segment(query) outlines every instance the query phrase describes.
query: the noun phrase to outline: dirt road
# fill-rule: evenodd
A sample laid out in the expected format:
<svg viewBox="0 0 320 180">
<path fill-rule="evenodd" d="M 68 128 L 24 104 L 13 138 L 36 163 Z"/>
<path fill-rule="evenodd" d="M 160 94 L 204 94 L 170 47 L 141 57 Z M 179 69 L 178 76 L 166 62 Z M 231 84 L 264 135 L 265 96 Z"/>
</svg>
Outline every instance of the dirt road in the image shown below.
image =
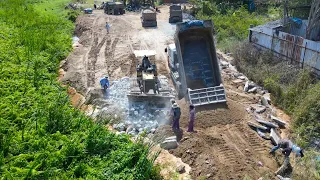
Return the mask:
<svg viewBox="0 0 320 180">
<path fill-rule="evenodd" d="M 139 13 L 128 13 L 122 16 L 108 16 L 104 14 L 102 10 L 93 12 L 93 14 L 80 16 L 77 20 L 75 33 L 80 39 L 79 43 L 84 46 L 75 49 L 74 53 L 69 56 L 66 63 L 63 68 L 66 72 L 63 80 L 82 93 L 85 94 L 90 87 L 99 87 L 99 79 L 107 74 L 111 80 L 119 79 L 125 76 L 131 76 L 135 74 L 135 68 L 136 64 L 133 55 L 133 50 L 156 50 L 157 53 L 156 58 L 157 59 L 156 63 L 160 74 L 167 74 L 166 63 L 166 57 L 164 51 L 166 44 L 170 43 L 175 29 L 174 25 L 169 24 L 162 14 L 166 13 L 167 9 L 164 8 L 162 13 L 158 17 L 158 27 L 145 29 L 141 27 L 140 17 Z M 110 32 L 108 35 L 105 26 L 107 21 L 111 26 Z"/>
<path fill-rule="evenodd" d="M 217 107 L 197 113 L 195 126 L 197 133 L 184 133 L 178 148 L 169 152 L 181 158 L 183 162 L 189 164 L 192 168 L 190 172 L 194 180 L 201 177 L 208 179 L 242 179 L 246 176 L 257 179 L 265 174 L 275 171 L 278 165 L 268 154 L 268 151 L 271 146 L 268 142 L 260 138 L 255 132 L 248 128 L 246 123 L 251 117 L 246 113 L 245 109 L 249 104 L 256 103 L 258 98 L 253 95 L 243 94 L 241 90 L 234 86 L 224 73 L 222 75 L 227 92 L 228 102 L 226 107 Z M 133 50 L 148 49 L 157 51 L 156 62 L 159 73 L 168 76 L 166 64 L 166 56 L 164 52 L 165 45 L 172 43 L 175 26 L 168 24 L 168 7 L 164 6 L 160 8 L 161 12 L 158 16 L 158 28 L 153 28 L 145 29 L 141 27 L 140 16 L 136 13 L 128 13 L 122 16 L 110 16 L 106 15 L 101 11 L 96 11 L 91 15 L 83 15 L 78 18 L 75 33 L 80 39 L 81 46 L 75 49 L 73 53 L 68 57 L 66 62 L 63 67 L 65 74 L 62 80 L 72 86 L 80 93 L 85 94 L 90 88 L 99 87 L 99 79 L 107 74 L 112 81 L 127 76 L 133 76 L 135 73 L 135 60 L 132 54 Z M 182 109 L 181 127 L 185 132 L 188 122 L 188 106 L 184 100 L 178 102 Z M 111 29 L 108 35 L 105 28 L 106 21 L 111 25 Z M 172 131 L 169 127 L 167 131 Z"/>
</svg>

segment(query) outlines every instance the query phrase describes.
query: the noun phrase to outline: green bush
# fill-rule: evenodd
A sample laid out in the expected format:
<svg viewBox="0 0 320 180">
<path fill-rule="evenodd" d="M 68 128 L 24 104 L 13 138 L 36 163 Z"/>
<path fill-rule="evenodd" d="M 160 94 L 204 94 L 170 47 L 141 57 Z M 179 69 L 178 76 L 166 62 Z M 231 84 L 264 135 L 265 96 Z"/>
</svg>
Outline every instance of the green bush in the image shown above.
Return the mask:
<svg viewBox="0 0 320 180">
<path fill-rule="evenodd" d="M 320 157 L 320 153 L 313 149 L 307 152 L 304 158 L 298 160 L 295 164 L 294 168 L 295 168 L 293 172 L 292 179 L 303 180 L 320 180 L 320 161 L 315 158 L 316 157 Z"/>
<path fill-rule="evenodd" d="M 216 4 L 209 1 L 198 1 L 194 3 L 200 7 L 197 11 L 196 16 L 197 19 L 212 19 L 214 23 L 214 27 L 216 34 L 216 39 L 218 43 L 218 46 L 224 50 L 229 51 L 231 50 L 231 44 L 235 43 L 235 42 L 243 40 L 247 38 L 249 33 L 248 28 L 252 25 L 257 26 L 272 20 L 279 18 L 279 13 L 277 9 L 272 7 L 268 8 L 271 9 L 265 14 L 260 13 L 253 12 L 255 13 L 250 13 L 245 6 L 240 7 L 232 5 L 233 4 L 223 3 Z M 268 14 L 273 13 L 270 15 Z"/>
<path fill-rule="evenodd" d="M 65 58 L 71 50 L 71 38 L 74 27 L 72 22 L 77 14 L 69 14 L 63 9 L 68 0 L 57 0 L 53 1 L 45 0 L 40 1 L 34 0 L 1 0 L 0 5 L 0 97 L 0 179 L 110 179 L 149 179 L 157 175 L 152 171 L 154 158 L 149 158 L 150 147 L 146 146 L 141 142 L 133 143 L 126 135 L 118 136 L 108 131 L 101 125 L 95 124 L 81 112 L 71 107 L 70 101 L 65 88 L 62 88 L 56 80 L 58 73 L 59 61 Z"/>
<path fill-rule="evenodd" d="M 296 133 L 299 134 L 299 139 L 301 139 L 308 142 L 312 141 L 313 138 L 319 138 L 320 136 L 320 86 L 320 82 L 313 87 L 304 92 L 306 95 L 297 106 L 293 114 L 294 116 L 294 129 L 296 129 Z"/>
</svg>

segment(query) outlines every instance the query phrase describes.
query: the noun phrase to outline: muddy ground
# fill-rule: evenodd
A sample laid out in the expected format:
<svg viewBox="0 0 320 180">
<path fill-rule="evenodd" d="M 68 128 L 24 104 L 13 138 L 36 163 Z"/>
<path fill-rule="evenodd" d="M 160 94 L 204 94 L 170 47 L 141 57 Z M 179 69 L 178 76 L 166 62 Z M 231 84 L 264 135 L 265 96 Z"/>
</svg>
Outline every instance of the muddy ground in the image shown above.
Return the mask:
<svg viewBox="0 0 320 180">
<path fill-rule="evenodd" d="M 257 95 L 247 94 L 243 93 L 242 87 L 237 86 L 232 83 L 232 79 L 227 75 L 227 70 L 223 70 L 222 76 L 227 93 L 227 106 L 216 106 L 206 109 L 198 110 L 196 119 L 195 128 L 198 133 L 189 133 L 185 132 L 187 127 L 188 119 L 188 104 L 183 100 L 178 102 L 182 109 L 181 127 L 183 131 L 182 138 L 177 149 L 169 151 L 175 156 L 181 158 L 183 162 L 189 164 L 191 168 L 190 173 L 193 179 L 203 178 L 210 179 L 242 179 L 246 176 L 250 176 L 253 179 L 257 179 L 268 173 L 275 172 L 279 164 L 267 153 L 271 147 L 270 142 L 262 139 L 256 133 L 247 126 L 247 121 L 253 118 L 244 110 L 251 104 L 257 103 L 259 99 Z M 80 38 L 79 44 L 83 45 L 74 49 L 62 67 L 65 72 L 62 81 L 69 84 L 84 96 L 90 88 L 99 88 L 99 79 L 107 74 L 112 81 L 127 76 L 131 76 L 135 75 L 135 60 L 132 55 L 133 50 L 140 50 L 147 49 L 157 51 L 156 62 L 159 73 L 168 76 L 167 61 L 164 49 L 169 43 L 173 42 L 174 26 L 168 23 L 168 6 L 162 6 L 158 15 L 158 28 L 141 28 L 140 14 L 129 12 L 121 16 L 114 16 L 106 15 L 101 11 L 95 11 L 90 15 L 82 15 L 78 17 L 74 34 Z M 111 29 L 108 35 L 105 28 L 106 21 L 111 25 Z M 171 131 L 170 127 L 163 127 L 162 132 Z M 259 161 L 263 165 L 258 165 Z"/>
</svg>

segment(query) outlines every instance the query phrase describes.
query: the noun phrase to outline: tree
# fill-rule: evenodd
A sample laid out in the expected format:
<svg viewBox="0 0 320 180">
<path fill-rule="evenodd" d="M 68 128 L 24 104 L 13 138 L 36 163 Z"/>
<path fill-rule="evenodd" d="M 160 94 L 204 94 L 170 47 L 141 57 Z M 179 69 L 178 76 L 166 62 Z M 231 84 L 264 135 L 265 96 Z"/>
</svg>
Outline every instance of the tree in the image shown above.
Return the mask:
<svg viewBox="0 0 320 180">
<path fill-rule="evenodd" d="M 319 34 L 313 33 L 312 33 L 314 29 L 319 28 L 320 28 L 320 1 L 318 0 L 313 0 L 311 7 L 310 13 L 309 15 L 307 31 L 306 36 L 307 39 L 312 39 Z"/>
</svg>

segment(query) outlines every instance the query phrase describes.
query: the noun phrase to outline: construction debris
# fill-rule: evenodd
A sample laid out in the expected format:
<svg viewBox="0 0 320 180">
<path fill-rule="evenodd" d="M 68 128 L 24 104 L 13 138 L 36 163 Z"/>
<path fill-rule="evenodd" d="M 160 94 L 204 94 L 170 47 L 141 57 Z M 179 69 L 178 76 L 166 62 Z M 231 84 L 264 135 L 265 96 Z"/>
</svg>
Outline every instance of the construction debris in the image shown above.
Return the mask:
<svg viewBox="0 0 320 180">
<path fill-rule="evenodd" d="M 261 104 L 265 106 L 269 106 L 271 103 L 270 93 L 268 93 L 264 94 L 261 98 Z"/>
<path fill-rule="evenodd" d="M 266 130 L 267 132 L 268 128 L 264 126 L 261 126 L 261 125 L 248 121 L 250 122 L 247 122 L 249 126 L 255 129 L 255 130 L 258 129 L 265 132 Z"/>
<path fill-rule="evenodd" d="M 261 119 L 256 119 L 256 121 L 265 126 L 272 128 L 278 128 L 278 125 L 275 124 L 270 122 L 265 121 Z"/>
<path fill-rule="evenodd" d="M 247 91 L 250 93 L 255 93 L 257 91 L 257 87 L 254 87 L 250 89 Z"/>
<path fill-rule="evenodd" d="M 238 79 L 242 80 L 246 80 L 247 78 L 244 76 L 239 76 Z"/>
<path fill-rule="evenodd" d="M 273 144 L 278 144 L 278 143 L 280 140 L 281 139 L 280 136 L 279 136 L 274 128 L 271 128 L 270 137 L 271 135 L 271 140 Z"/>
<path fill-rule="evenodd" d="M 271 115 L 271 119 L 275 122 L 281 127 L 284 127 L 288 124 L 286 122 L 276 117 Z"/>
<path fill-rule="evenodd" d="M 164 140 L 160 145 L 160 147 L 167 150 L 174 149 L 178 147 L 177 139 L 176 136 L 171 136 L 173 137 L 169 137 Z"/>
<path fill-rule="evenodd" d="M 258 104 L 254 105 L 251 105 L 252 111 L 253 109 L 256 113 L 260 114 L 266 111 L 266 107 Z"/>
<path fill-rule="evenodd" d="M 270 140 L 270 137 L 266 136 L 266 134 L 262 132 L 258 129 L 257 128 L 257 132 L 259 136 L 267 140 Z"/>
<path fill-rule="evenodd" d="M 278 175 L 276 176 L 280 179 L 278 180 L 291 180 L 291 178 L 285 178 L 280 175 Z"/>
<path fill-rule="evenodd" d="M 185 172 L 185 166 L 183 165 L 179 165 L 176 170 L 177 172 L 181 174 Z"/>
<path fill-rule="evenodd" d="M 244 92 L 248 92 L 249 88 L 249 82 L 248 80 L 245 84 L 244 88 Z"/>
<path fill-rule="evenodd" d="M 229 67 L 229 63 L 225 61 L 221 60 L 220 59 L 220 63 L 221 69 L 225 69 Z"/>
</svg>

